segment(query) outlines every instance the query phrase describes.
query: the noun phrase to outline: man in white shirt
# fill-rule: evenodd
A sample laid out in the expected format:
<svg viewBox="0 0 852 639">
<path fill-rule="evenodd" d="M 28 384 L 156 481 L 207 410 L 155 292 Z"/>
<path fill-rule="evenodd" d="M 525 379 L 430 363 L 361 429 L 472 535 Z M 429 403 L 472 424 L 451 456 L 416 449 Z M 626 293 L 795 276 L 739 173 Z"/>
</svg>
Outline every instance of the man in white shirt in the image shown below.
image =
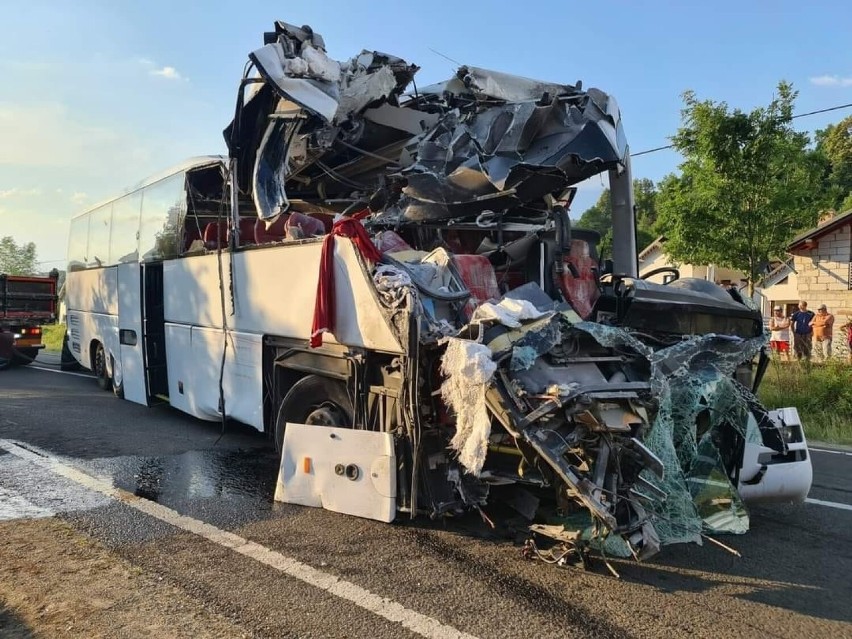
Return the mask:
<svg viewBox="0 0 852 639">
<path fill-rule="evenodd" d="M 773 354 L 780 359 L 783 357 L 790 362 L 790 319 L 785 317 L 784 318 L 782 306 L 775 306 L 773 315 L 770 319 L 769 326 L 771 333 L 770 346 Z"/>
</svg>

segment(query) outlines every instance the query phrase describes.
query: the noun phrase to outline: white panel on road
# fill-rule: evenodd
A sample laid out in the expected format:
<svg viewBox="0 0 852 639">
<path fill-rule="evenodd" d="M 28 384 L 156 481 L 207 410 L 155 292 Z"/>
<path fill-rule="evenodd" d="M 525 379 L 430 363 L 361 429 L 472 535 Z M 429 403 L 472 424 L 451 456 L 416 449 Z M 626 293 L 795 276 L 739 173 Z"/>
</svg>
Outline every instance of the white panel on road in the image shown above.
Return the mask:
<svg viewBox="0 0 852 639">
<path fill-rule="evenodd" d="M 388 433 L 288 423 L 285 430 L 281 465 L 274 499 L 278 501 L 314 507 L 321 507 L 331 511 L 389 522 L 394 519 L 396 511 L 396 465 L 392 434 Z"/>
</svg>

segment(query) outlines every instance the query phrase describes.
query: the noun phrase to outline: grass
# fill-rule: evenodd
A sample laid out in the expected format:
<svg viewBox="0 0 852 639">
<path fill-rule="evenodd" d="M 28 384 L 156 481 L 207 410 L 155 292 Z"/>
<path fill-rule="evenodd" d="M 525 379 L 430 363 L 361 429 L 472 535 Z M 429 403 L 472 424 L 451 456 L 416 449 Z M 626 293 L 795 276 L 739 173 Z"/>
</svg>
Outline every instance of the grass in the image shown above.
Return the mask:
<svg viewBox="0 0 852 639">
<path fill-rule="evenodd" d="M 63 338 L 66 328 L 64 324 L 55 324 L 43 326 L 42 340 L 45 345 L 45 350 L 49 352 L 59 352 L 62 348 Z"/>
<path fill-rule="evenodd" d="M 825 364 L 809 364 L 772 362 L 761 384 L 757 397 L 770 409 L 791 406 L 797 407 L 808 439 L 840 444 L 852 444 L 852 365 L 840 360 L 831 360 Z"/>
</svg>

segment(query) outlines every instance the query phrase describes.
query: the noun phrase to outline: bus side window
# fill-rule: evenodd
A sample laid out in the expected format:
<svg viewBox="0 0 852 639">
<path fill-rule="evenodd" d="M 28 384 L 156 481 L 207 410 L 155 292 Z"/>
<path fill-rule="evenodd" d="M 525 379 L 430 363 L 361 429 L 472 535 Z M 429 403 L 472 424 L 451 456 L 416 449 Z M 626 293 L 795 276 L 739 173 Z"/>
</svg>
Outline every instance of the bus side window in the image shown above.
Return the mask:
<svg viewBox="0 0 852 639">
<path fill-rule="evenodd" d="M 180 254 L 183 226 L 186 210 L 186 203 L 184 187 L 185 178 L 182 172 L 155 183 L 145 189 L 143 195 L 141 221 L 139 229 L 139 253 L 142 260 L 170 259 Z"/>
<path fill-rule="evenodd" d="M 68 256 L 68 271 L 74 271 L 86 269 L 87 259 L 87 251 L 90 214 L 85 214 L 75 218 L 71 221 L 69 233 Z"/>
<path fill-rule="evenodd" d="M 113 203 L 112 220 L 112 228 L 110 244 L 111 259 L 113 263 L 133 262 L 138 260 L 138 233 L 142 195 L 141 190 L 118 199 Z"/>
<path fill-rule="evenodd" d="M 111 265 L 110 250 L 111 219 L 113 204 L 109 203 L 91 212 L 89 226 L 87 254 L 87 266 L 91 268 Z"/>
</svg>

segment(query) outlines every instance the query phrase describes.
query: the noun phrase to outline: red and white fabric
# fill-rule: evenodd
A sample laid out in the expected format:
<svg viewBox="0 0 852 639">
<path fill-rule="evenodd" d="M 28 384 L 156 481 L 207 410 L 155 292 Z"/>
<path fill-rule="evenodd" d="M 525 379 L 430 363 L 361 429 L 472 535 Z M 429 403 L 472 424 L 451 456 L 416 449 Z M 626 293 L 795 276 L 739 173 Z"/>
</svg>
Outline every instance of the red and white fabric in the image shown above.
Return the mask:
<svg viewBox="0 0 852 639">
<path fill-rule="evenodd" d="M 323 243 L 320 261 L 320 268 L 312 329 L 310 339 L 310 348 L 322 346 L 324 332 L 334 332 L 335 312 L 335 292 L 334 267 L 335 237 L 340 236 L 350 238 L 364 259 L 371 263 L 376 263 L 381 259 L 381 255 L 375 246 L 360 220 L 368 215 L 370 211 L 363 211 L 355 215 L 341 219 L 335 223 Z"/>
</svg>

